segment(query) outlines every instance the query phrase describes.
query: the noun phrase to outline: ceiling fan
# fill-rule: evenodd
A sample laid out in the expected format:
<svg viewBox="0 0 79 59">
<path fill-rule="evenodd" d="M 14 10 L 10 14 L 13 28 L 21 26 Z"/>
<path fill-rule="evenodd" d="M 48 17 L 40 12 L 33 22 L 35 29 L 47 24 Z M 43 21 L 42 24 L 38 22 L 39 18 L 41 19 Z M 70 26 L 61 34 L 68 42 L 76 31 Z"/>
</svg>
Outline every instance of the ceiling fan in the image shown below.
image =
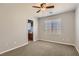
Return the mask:
<svg viewBox="0 0 79 59">
<path fill-rule="evenodd" d="M 41 3 L 40 6 L 33 6 L 31 7 L 38 8 L 40 9 L 35 13 L 38 13 L 42 10 L 51 9 L 49 8 L 54 8 L 54 5 L 49 6 L 48 7 L 46 3 Z"/>
</svg>

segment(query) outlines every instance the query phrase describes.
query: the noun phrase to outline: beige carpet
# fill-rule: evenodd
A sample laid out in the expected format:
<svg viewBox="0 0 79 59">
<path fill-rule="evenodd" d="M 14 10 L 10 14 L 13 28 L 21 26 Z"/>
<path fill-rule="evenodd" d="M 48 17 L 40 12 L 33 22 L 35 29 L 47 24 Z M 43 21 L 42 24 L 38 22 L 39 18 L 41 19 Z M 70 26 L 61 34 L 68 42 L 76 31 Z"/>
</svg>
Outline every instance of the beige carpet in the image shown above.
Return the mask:
<svg viewBox="0 0 79 59">
<path fill-rule="evenodd" d="M 44 41 L 35 41 L 37 42 L 32 42 L 27 45 L 22 47 L 9 52 L 2 54 L 2 56 L 78 56 L 79 55 L 76 49 L 72 46 L 64 45 L 62 44 L 52 43 Z"/>
</svg>

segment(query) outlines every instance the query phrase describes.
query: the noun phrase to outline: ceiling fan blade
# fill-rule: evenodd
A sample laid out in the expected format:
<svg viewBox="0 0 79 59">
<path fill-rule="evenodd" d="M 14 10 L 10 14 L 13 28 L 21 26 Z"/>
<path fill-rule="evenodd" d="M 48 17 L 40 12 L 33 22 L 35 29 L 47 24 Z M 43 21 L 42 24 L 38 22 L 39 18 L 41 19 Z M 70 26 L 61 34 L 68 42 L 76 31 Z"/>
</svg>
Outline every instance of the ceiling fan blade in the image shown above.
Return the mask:
<svg viewBox="0 0 79 59">
<path fill-rule="evenodd" d="M 45 8 L 54 8 L 54 6 L 48 6 Z"/>
<path fill-rule="evenodd" d="M 39 10 L 35 13 L 38 13 L 42 10 Z"/>
<path fill-rule="evenodd" d="M 41 8 L 38 6 L 31 6 L 35 8 Z"/>
</svg>

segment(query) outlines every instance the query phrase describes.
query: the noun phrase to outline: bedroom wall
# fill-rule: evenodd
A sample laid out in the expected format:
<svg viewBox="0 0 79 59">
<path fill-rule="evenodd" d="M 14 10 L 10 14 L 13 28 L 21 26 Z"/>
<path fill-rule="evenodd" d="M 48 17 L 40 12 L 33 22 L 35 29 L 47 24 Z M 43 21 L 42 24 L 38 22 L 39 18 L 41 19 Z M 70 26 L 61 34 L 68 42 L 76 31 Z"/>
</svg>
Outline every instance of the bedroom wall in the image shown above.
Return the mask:
<svg viewBox="0 0 79 59">
<path fill-rule="evenodd" d="M 76 38 L 74 39 L 76 39 L 75 44 L 75 46 L 78 52 L 79 52 L 79 6 L 78 6 L 75 12 L 75 34 Z"/>
<path fill-rule="evenodd" d="M 0 54 L 7 51 L 17 47 L 20 46 L 27 44 L 28 44 L 27 29 L 27 22 L 30 16 L 31 17 L 32 16 L 32 12 L 34 12 L 29 10 L 29 7 L 30 9 L 29 4 L 14 4 L 10 3 L 12 4 L 6 3 L 4 4 L 0 4 Z M 28 12 L 29 11 L 31 12 Z"/>
<path fill-rule="evenodd" d="M 35 42 L 36 41 L 38 40 L 38 22 L 37 18 L 33 18 L 34 25 L 33 30 L 34 34 L 33 32 L 34 36 L 33 38 Z"/>
<path fill-rule="evenodd" d="M 74 31 L 75 23 L 74 24 L 75 19 L 75 11 L 71 11 L 67 12 L 60 14 L 47 17 L 43 17 L 38 19 L 38 32 L 39 40 L 49 41 L 52 42 L 56 42 L 65 44 L 74 45 L 74 43 L 75 39 L 74 41 L 75 36 L 74 38 L 75 32 L 74 33 L 75 29 Z M 53 34 L 53 32 L 50 33 L 49 30 L 47 33 L 45 30 L 45 22 L 46 20 L 50 20 L 57 19 L 58 18 L 62 19 L 61 20 L 62 27 L 61 34 Z"/>
</svg>

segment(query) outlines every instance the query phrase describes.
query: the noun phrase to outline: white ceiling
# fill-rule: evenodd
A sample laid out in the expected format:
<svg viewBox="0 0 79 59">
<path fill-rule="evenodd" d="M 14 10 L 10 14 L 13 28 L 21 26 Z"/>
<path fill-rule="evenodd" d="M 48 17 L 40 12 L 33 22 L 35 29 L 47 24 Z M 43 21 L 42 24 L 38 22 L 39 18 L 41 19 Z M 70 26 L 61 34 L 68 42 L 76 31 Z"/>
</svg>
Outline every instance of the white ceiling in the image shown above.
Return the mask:
<svg viewBox="0 0 79 59">
<path fill-rule="evenodd" d="M 65 12 L 73 10 L 75 10 L 78 4 L 76 3 L 55 3 L 54 4 L 52 3 L 47 5 L 54 5 L 55 7 L 56 8 L 49 9 L 45 11 L 40 11 L 42 12 L 36 13 L 36 12 L 38 9 L 31 7 L 34 5 L 38 5 L 40 4 L 28 3 L 27 5 L 30 12 L 31 12 L 33 18 L 34 17 L 41 17 L 53 15 Z M 51 12 L 52 12 L 52 13 L 51 14 Z"/>
</svg>

